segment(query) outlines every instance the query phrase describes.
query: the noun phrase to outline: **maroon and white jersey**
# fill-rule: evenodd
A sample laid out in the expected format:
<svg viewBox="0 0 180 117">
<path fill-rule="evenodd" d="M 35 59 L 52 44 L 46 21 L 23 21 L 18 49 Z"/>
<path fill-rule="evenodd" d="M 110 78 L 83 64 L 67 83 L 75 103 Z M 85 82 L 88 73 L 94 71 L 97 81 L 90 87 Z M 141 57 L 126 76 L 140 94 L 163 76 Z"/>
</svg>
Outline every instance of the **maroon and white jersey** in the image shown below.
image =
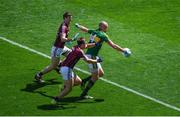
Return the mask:
<svg viewBox="0 0 180 117">
<path fill-rule="evenodd" d="M 67 39 L 69 31 L 69 26 L 65 23 L 63 22 L 60 26 L 58 31 L 57 34 L 56 39 L 54 43 L 54 46 L 60 48 L 64 48 L 65 42 L 62 42 L 61 40 L 61 36 L 64 32 L 66 36 Z"/>
<path fill-rule="evenodd" d="M 73 68 L 77 62 L 78 62 L 80 58 L 84 58 L 84 55 L 85 57 L 83 50 L 82 52 L 82 48 L 81 50 L 78 46 L 74 46 L 72 49 L 72 50 L 68 55 L 65 60 L 61 63 L 61 66 L 65 66 L 69 67 L 73 69 Z"/>
</svg>

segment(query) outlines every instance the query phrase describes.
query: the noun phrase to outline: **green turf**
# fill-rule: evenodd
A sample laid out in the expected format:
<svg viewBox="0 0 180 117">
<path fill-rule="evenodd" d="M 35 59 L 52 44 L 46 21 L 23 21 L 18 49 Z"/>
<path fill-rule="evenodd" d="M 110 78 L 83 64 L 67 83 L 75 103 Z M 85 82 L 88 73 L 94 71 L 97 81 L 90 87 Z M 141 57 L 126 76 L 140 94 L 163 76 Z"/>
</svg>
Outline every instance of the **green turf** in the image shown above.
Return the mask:
<svg viewBox="0 0 180 117">
<path fill-rule="evenodd" d="M 62 15 L 64 11 L 68 10 L 74 14 L 71 29 L 70 36 L 77 32 L 73 25 L 76 21 L 90 28 L 96 28 L 99 21 L 106 20 L 109 24 L 108 34 L 113 41 L 124 47 L 128 47 L 132 49 L 133 53 L 132 57 L 127 59 L 109 47 L 105 43 L 100 54 L 104 60 L 103 65 L 105 72 L 104 78 L 110 79 L 112 81 L 129 87 L 142 93 L 153 97 L 180 108 L 180 93 L 180 82 L 179 78 L 180 74 L 180 62 L 179 64 L 180 56 L 180 33 L 179 29 L 180 25 L 179 13 L 180 14 L 179 0 L 116 0 L 111 1 L 105 0 L 94 0 L 90 1 L 72 0 L 61 1 L 59 0 L 30 0 L 32 1 L 21 0 L 17 1 L 13 0 L 0 0 L 0 36 L 6 37 L 17 42 L 28 46 L 49 55 L 52 44 L 55 38 L 56 32 L 60 22 L 62 21 Z M 20 49 L 11 47 L 10 45 L 0 41 L 0 51 L 2 56 L 0 56 L 1 88 L 1 93 L 4 97 L 1 96 L 1 115 L 85 115 L 85 109 L 90 111 L 86 115 L 172 115 L 180 115 L 180 113 L 172 111 L 171 109 L 165 108 L 155 103 L 147 101 L 141 97 L 136 96 L 114 86 L 106 84 L 108 88 L 107 89 L 104 82 L 100 81 L 91 92 L 95 95 L 97 93 L 99 97 L 105 99 L 105 102 L 84 104 L 74 103 L 68 104 L 70 109 L 60 110 L 62 109 L 45 111 L 41 108 L 48 106 L 44 104 L 50 104 L 50 99 L 45 97 L 39 93 L 30 93 L 19 91 L 27 85 L 25 84 L 31 84 L 33 75 L 49 63 L 49 60 Z M 49 85 L 43 88 L 50 96 L 55 95 L 58 89 L 58 83 L 54 85 Z M 87 70 L 87 68 L 83 61 L 78 64 L 78 66 L 83 69 Z M 53 73 L 46 76 L 47 79 L 52 77 L 55 78 L 60 77 Z M 77 91 L 72 92 L 72 96 L 76 96 L 80 93 L 77 87 Z M 90 110 L 98 105 L 103 110 Z M 81 33 L 84 36 L 88 38 L 89 35 Z M 11 51 L 5 54 L 4 50 Z M 110 109 L 111 102 L 114 108 Z M 80 108 L 83 111 L 76 113 Z M 102 92 L 104 88 L 108 91 L 106 92 Z M 7 61 L 7 56 L 11 60 Z M 115 90 L 115 94 L 110 90 Z M 85 74 L 80 74 L 85 77 Z M 20 55 L 22 51 L 23 56 Z M 118 102 L 115 100 L 119 98 Z M 127 101 L 123 103 L 124 100 L 128 100 Z M 6 90 L 10 88 L 11 90 Z M 112 96 L 107 96 L 111 94 Z M 24 100 L 29 98 L 29 100 Z M 137 100 L 132 100 L 134 98 Z M 17 51 L 10 50 L 12 49 Z"/>
<path fill-rule="evenodd" d="M 0 115 L 178 115 L 178 112 L 146 99 L 142 97 L 136 95 L 124 90 L 101 81 L 97 82 L 97 84 L 90 93 L 97 98 L 90 100 L 84 100 L 78 101 L 77 98 L 80 92 L 80 88 L 78 87 L 74 88 L 73 92 L 66 98 L 65 97 L 65 102 L 60 103 L 57 105 L 51 103 L 52 97 L 56 95 L 59 89 L 59 86 L 62 87 L 62 81 L 61 77 L 56 74 L 52 73 L 47 76 L 48 78 L 46 83 L 41 85 L 37 85 L 37 83 L 33 82 L 33 76 L 36 71 L 39 70 L 40 66 L 46 65 L 49 60 L 45 58 L 15 46 L 10 45 L 6 42 L 0 41 L 2 45 L 0 49 L 2 50 L 0 54 L 4 57 L 1 58 L 1 76 L 0 74 L 1 79 L 0 86 L 5 89 L 1 91 Z M 81 77 L 84 76 L 82 73 L 78 73 Z M 5 53 L 8 51 L 10 53 Z"/>
</svg>

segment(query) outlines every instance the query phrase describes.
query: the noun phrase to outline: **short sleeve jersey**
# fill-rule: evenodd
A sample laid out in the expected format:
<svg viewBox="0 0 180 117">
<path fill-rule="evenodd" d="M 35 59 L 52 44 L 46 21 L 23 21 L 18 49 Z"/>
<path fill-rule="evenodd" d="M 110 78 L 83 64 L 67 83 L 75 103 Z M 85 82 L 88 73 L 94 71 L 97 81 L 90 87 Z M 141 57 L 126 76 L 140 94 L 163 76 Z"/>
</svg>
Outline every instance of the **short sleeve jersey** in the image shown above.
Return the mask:
<svg viewBox="0 0 180 117">
<path fill-rule="evenodd" d="M 90 35 L 90 39 L 89 43 L 99 43 L 99 45 L 97 46 L 91 47 L 93 48 L 88 48 L 86 54 L 89 54 L 93 56 L 97 56 L 101 48 L 104 41 L 107 42 L 109 41 L 109 39 L 108 35 L 104 32 L 103 32 L 98 29 L 99 30 L 88 30 L 88 33 L 92 35 Z"/>
<path fill-rule="evenodd" d="M 54 46 L 60 48 L 64 48 L 65 42 L 62 42 L 61 40 L 61 36 L 64 32 L 66 35 L 66 39 L 68 36 L 69 31 L 69 27 L 66 23 L 62 23 L 59 28 L 57 34 L 56 39 L 54 43 Z"/>
<path fill-rule="evenodd" d="M 65 60 L 61 63 L 61 66 L 65 66 L 69 67 L 73 69 L 73 68 L 77 62 L 78 62 L 80 58 L 84 58 L 85 56 L 83 50 L 82 52 L 82 48 L 81 50 L 78 46 L 74 46 L 72 49 L 72 50 L 68 55 Z"/>
</svg>

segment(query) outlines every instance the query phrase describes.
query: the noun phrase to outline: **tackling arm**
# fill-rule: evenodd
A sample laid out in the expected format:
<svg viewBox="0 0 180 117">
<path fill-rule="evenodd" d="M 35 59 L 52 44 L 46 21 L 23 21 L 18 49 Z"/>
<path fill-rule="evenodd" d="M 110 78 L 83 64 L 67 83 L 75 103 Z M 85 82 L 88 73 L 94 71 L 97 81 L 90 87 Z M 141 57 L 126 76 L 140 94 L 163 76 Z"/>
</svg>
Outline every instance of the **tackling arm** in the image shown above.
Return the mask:
<svg viewBox="0 0 180 117">
<path fill-rule="evenodd" d="M 97 60 L 90 59 L 86 56 L 84 56 L 83 60 L 87 62 L 88 63 L 97 63 Z"/>
<path fill-rule="evenodd" d="M 95 44 L 97 43 L 88 43 L 87 45 L 86 43 L 86 48 L 91 48 L 97 45 Z"/>
</svg>

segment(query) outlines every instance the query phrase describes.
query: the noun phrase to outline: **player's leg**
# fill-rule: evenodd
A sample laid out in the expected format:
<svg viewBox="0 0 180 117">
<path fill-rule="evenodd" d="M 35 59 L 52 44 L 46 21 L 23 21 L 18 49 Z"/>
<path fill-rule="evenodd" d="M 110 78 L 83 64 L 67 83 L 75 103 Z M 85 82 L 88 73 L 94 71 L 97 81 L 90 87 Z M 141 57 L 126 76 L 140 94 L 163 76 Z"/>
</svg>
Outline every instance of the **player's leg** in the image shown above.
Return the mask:
<svg viewBox="0 0 180 117">
<path fill-rule="evenodd" d="M 61 60 L 57 57 L 52 57 L 51 60 L 51 64 L 45 68 L 45 69 L 40 72 L 43 74 L 45 74 L 51 71 L 58 66 L 59 60 Z"/>
<path fill-rule="evenodd" d="M 63 77 L 64 81 L 64 85 L 63 90 L 62 89 L 59 95 L 55 97 L 55 100 L 57 100 L 61 99 L 68 94 L 69 94 L 70 90 L 71 91 L 74 84 L 73 74 L 71 69 L 67 67 L 61 67 L 61 73 Z"/>
<path fill-rule="evenodd" d="M 91 79 L 92 75 L 91 75 L 87 77 L 83 79 L 82 78 L 81 89 L 84 90 L 86 83 Z M 88 64 L 89 71 L 92 73 L 93 69 L 93 64 Z M 91 59 L 93 59 L 93 57 L 92 56 L 87 54 L 86 56 Z M 95 59 L 95 58 L 94 57 L 94 59 Z"/>
<path fill-rule="evenodd" d="M 40 72 L 35 75 L 35 79 L 39 82 L 42 83 L 40 82 L 45 82 L 42 80 L 42 76 L 47 73 L 48 73 L 56 68 L 58 65 L 62 51 L 62 49 L 60 48 L 52 47 L 51 52 L 51 64 L 44 69 Z"/>
<path fill-rule="evenodd" d="M 97 65 L 90 64 L 88 65 L 91 73 L 93 74 L 94 71 L 95 73 L 98 68 L 98 75 L 99 75 L 97 79 L 100 77 L 102 77 L 104 74 L 104 70 L 102 68 L 100 63 L 97 63 Z M 95 78 L 98 76 L 93 76 L 91 75 L 87 77 L 83 79 L 82 78 L 81 89 L 84 90 L 85 86 L 85 85 L 87 82 L 88 81 L 93 77 Z M 97 67 L 96 68 L 96 66 L 97 66 Z"/>
<path fill-rule="evenodd" d="M 60 69 L 62 60 L 59 60 L 59 62 L 57 66 L 54 70 L 59 74 L 60 74 Z"/>
<path fill-rule="evenodd" d="M 74 79 L 73 77 L 74 81 L 74 86 L 78 86 L 79 85 L 83 82 L 82 81 L 78 75 L 74 74 Z"/>
<path fill-rule="evenodd" d="M 93 75 L 90 76 L 92 76 L 90 80 L 88 82 L 86 86 L 80 96 L 82 98 L 86 98 L 84 97 L 88 95 L 88 92 L 93 86 L 98 79 L 99 75 L 98 77 L 98 71 L 95 72 L 91 74 Z"/>
<path fill-rule="evenodd" d="M 79 97 L 83 98 L 87 96 L 85 95 L 87 95 L 89 90 L 93 87 L 94 83 L 99 79 L 99 73 L 101 73 L 101 77 L 102 76 L 104 72 L 103 71 L 102 67 L 101 67 L 100 63 L 96 64 L 98 63 L 94 64 L 89 64 L 89 68 L 91 73 L 91 77 L 89 81 L 88 82 L 88 83 L 81 94 L 81 96 Z"/>
<path fill-rule="evenodd" d="M 42 79 L 42 77 L 43 75 L 48 73 L 57 67 L 57 66 L 59 62 L 59 58 L 55 57 L 52 57 L 51 60 L 51 64 L 44 69 L 40 72 L 35 75 L 35 79 L 39 82 L 44 82 Z"/>
<path fill-rule="evenodd" d="M 84 90 L 86 83 L 91 79 L 92 75 L 91 75 L 83 79 L 82 80 L 81 85 L 81 89 Z"/>
<path fill-rule="evenodd" d="M 67 57 L 67 56 L 72 50 L 65 46 L 64 47 L 62 53 L 63 56 Z M 58 74 L 60 74 L 60 68 L 62 60 L 60 60 L 57 67 L 55 69 Z"/>
<path fill-rule="evenodd" d="M 99 77 L 103 77 L 104 73 L 104 71 L 100 63 L 97 63 L 98 67 L 99 75 Z"/>
<path fill-rule="evenodd" d="M 64 83 L 64 88 L 60 93 L 58 96 L 55 96 L 60 99 L 67 95 L 72 89 L 73 81 L 74 83 L 73 79 L 67 79 L 69 80 L 65 80 Z"/>
</svg>

